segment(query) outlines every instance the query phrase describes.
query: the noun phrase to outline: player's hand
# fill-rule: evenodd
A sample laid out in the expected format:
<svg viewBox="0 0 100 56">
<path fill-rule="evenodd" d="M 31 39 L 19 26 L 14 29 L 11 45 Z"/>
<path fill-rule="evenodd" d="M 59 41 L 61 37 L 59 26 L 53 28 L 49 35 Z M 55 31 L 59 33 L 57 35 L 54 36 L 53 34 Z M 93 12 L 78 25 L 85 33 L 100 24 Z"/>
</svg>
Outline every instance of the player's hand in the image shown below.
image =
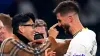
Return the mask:
<svg viewBox="0 0 100 56">
<path fill-rule="evenodd" d="M 45 56 L 56 56 L 56 52 L 50 51 L 52 49 L 49 48 L 45 50 Z"/>
<path fill-rule="evenodd" d="M 50 28 L 48 31 L 49 36 L 54 37 L 52 38 L 56 38 L 58 34 L 59 33 L 55 27 L 59 24 L 57 23 L 55 24 L 51 27 Z"/>
</svg>

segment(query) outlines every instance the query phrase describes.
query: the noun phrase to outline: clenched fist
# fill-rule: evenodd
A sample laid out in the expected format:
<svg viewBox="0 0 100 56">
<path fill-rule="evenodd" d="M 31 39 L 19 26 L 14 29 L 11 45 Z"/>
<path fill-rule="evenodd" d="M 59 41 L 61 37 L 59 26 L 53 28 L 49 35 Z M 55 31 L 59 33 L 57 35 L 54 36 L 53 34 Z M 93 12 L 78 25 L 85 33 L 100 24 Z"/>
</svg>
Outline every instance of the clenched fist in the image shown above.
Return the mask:
<svg viewBox="0 0 100 56">
<path fill-rule="evenodd" d="M 55 27 L 59 24 L 57 23 L 55 24 L 51 27 L 50 28 L 48 31 L 49 36 L 54 37 L 52 38 L 56 38 L 58 34 L 59 33 Z"/>
</svg>

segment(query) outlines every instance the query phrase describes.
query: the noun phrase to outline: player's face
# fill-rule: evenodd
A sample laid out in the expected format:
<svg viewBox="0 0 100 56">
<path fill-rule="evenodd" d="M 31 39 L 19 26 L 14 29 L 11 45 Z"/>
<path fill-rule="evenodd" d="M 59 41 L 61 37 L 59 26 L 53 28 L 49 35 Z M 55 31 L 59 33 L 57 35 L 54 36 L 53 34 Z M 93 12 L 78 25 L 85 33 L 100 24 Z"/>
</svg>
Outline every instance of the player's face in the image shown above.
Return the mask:
<svg viewBox="0 0 100 56">
<path fill-rule="evenodd" d="M 59 12 L 57 15 L 58 25 L 62 27 L 66 30 L 68 30 L 70 26 L 69 23 L 70 22 L 66 19 L 69 17 L 65 16 L 61 16 Z"/>
</svg>

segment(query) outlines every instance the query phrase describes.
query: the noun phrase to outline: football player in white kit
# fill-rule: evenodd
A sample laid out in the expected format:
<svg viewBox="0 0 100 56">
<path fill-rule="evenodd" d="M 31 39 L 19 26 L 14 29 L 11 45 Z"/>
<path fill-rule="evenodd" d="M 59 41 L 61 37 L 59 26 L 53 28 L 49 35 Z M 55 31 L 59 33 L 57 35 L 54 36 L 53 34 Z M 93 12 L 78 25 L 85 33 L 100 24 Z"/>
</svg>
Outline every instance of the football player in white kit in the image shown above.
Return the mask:
<svg viewBox="0 0 100 56">
<path fill-rule="evenodd" d="M 66 54 L 63 55 L 66 56 L 95 56 L 96 54 L 97 49 L 96 34 L 91 30 L 87 28 L 84 28 L 79 19 L 79 9 L 78 4 L 72 1 L 65 1 L 61 2 L 54 10 L 55 15 L 56 14 L 58 22 L 58 23 L 54 25 L 56 26 L 51 28 L 50 27 L 49 32 L 51 32 L 49 35 L 55 38 L 58 34 L 58 32 L 55 27 L 57 26 L 57 25 L 62 27 L 67 31 L 68 30 L 73 36 L 73 38 L 70 43 L 68 50 L 67 49 Z"/>
</svg>

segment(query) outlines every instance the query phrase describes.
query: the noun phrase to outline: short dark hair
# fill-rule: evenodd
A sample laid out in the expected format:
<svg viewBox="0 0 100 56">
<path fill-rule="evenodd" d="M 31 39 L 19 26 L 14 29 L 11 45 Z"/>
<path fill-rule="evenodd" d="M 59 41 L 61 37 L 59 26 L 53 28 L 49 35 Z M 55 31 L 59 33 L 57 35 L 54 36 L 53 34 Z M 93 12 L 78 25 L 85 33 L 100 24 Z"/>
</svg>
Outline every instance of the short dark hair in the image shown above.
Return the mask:
<svg viewBox="0 0 100 56">
<path fill-rule="evenodd" d="M 21 14 L 17 14 L 13 17 L 12 21 L 13 33 L 16 33 L 18 31 L 18 27 L 19 25 L 27 22 L 31 19 L 34 21 L 32 22 L 35 22 L 35 18 L 33 14 L 31 13 L 24 13 L 26 14 L 22 13 Z"/>
<path fill-rule="evenodd" d="M 53 13 L 55 14 L 60 13 L 62 15 L 66 14 L 70 12 L 77 12 L 75 13 L 79 14 L 79 7 L 77 3 L 73 1 L 64 1 L 60 3 L 59 3 L 57 7 L 54 9 Z"/>
</svg>

